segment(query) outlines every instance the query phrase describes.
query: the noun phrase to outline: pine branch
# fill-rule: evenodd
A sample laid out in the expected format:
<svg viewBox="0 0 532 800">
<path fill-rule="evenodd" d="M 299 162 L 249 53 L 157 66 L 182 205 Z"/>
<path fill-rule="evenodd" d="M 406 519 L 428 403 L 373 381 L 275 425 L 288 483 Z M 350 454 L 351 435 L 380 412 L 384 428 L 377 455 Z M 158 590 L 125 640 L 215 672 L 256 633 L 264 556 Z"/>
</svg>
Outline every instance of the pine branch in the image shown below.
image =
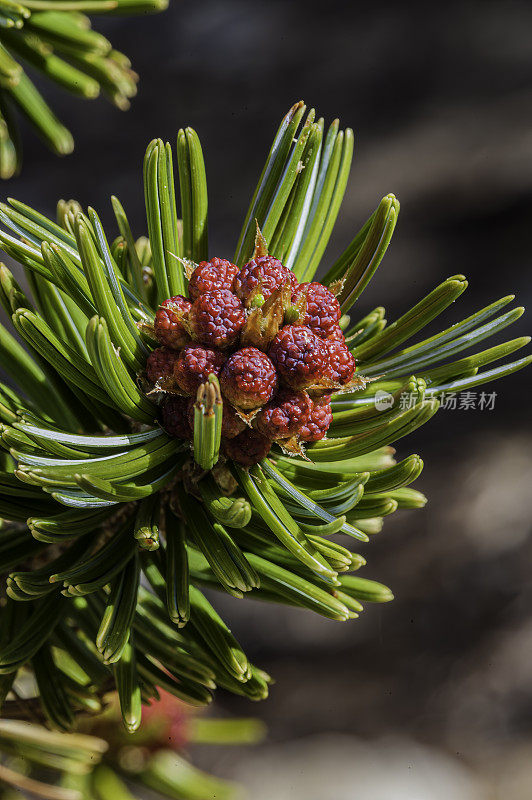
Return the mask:
<svg viewBox="0 0 532 800">
<path fill-rule="evenodd" d="M 154 703 L 148 708 L 145 730 L 134 735 L 116 731 L 118 709 L 114 697 L 104 714 L 94 722 L 86 719 L 84 734 L 60 733 L 30 722 L 4 719 L 0 723 L 0 798 L 11 797 L 7 786 L 16 791 L 51 800 L 81 800 L 88 797 L 97 797 L 103 800 L 127 800 L 143 790 L 143 786 L 151 786 L 165 798 L 186 797 L 191 799 L 214 796 L 232 800 L 241 794 L 238 786 L 198 770 L 183 754 L 184 748 L 193 743 L 216 745 L 253 745 L 264 737 L 264 728 L 258 720 L 203 718 L 191 713 L 169 695 L 163 695 L 160 701 Z M 130 758 L 123 759 L 126 750 Z"/>
<path fill-rule="evenodd" d="M 69 92 L 87 99 L 94 99 L 102 92 L 118 108 L 126 110 L 135 94 L 138 77 L 132 69 L 128 58 L 114 49 L 107 39 L 92 29 L 89 14 L 143 14 L 161 11 L 167 7 L 169 0 L 30 0 L 21 4 L 10 0 L 0 0 L 0 178 L 9 178 L 19 173 L 22 162 L 22 153 L 15 114 L 16 108 L 25 116 L 50 149 L 60 156 L 71 153 L 75 145 L 72 135 L 55 115 L 24 69 L 26 64 Z"/>
<path fill-rule="evenodd" d="M 352 311 L 390 243 L 399 207 L 393 194 L 385 197 L 323 279 L 340 299 L 338 337 L 351 351 L 359 371 L 347 381 L 308 385 L 310 403 L 332 392 L 328 435 L 305 446 L 299 434 L 259 439 L 267 448 L 253 460 L 248 443 L 235 458 L 230 443 L 255 432 L 268 402 L 243 408 L 229 400 L 216 359 L 193 392 L 175 383 L 175 371 L 155 381 L 148 378 L 149 358 L 184 359 L 184 349 L 200 346 L 190 315 L 205 292 L 194 286 L 197 262 L 208 258 L 206 176 L 197 133 L 187 128 L 178 133 L 175 178 L 171 146 L 155 139 L 148 147 L 144 164 L 147 237 L 135 238 L 122 203 L 112 197 L 119 237 L 106 234 L 95 210 L 60 201 L 57 222 L 13 199 L 0 207 L 1 247 L 20 265 L 30 289 L 26 295 L 7 267 L 0 267 L 0 299 L 20 340 L 2 330 L 0 360 L 15 389 L 0 383 L 0 517 L 0 568 L 6 592 L 0 608 L 0 697 L 9 716 L 18 708 L 16 688 L 22 675 L 34 672 L 42 717 L 59 730 L 69 729 L 75 717 L 100 713 L 107 692 L 116 687 L 125 727 L 132 732 L 161 688 L 193 706 L 208 705 L 217 686 L 257 701 L 267 696 L 270 678 L 252 663 L 202 590 L 207 586 L 232 595 L 303 608 L 341 622 L 358 617 L 366 603 L 390 601 L 393 593 L 378 582 L 356 574 L 367 561 L 349 545 L 363 546 L 397 509 L 423 507 L 426 498 L 412 486 L 424 464 L 417 454 L 395 461 L 391 446 L 435 416 L 444 392 L 464 390 L 515 372 L 531 363 L 531 356 L 506 360 L 530 341 L 522 336 L 481 350 L 483 341 L 517 321 L 523 309 L 505 310 L 514 297 L 506 297 L 425 339 L 422 331 L 467 289 L 464 276 L 451 276 L 397 320 L 388 324 L 383 307 L 356 315 Z M 328 129 L 298 102 L 282 121 L 248 210 L 238 242 L 235 263 L 210 258 L 232 281 L 249 259 L 280 258 L 294 271 L 282 273 L 291 284 L 277 287 L 267 297 L 266 286 L 258 282 L 244 304 L 227 293 L 262 361 L 270 339 L 305 318 L 309 289 L 332 232 L 345 188 L 352 155 L 352 134 L 334 121 Z M 107 43 L 87 29 L 73 29 L 66 10 L 51 33 L 56 8 L 41 13 L 35 0 L 27 12 L 42 14 L 33 27 L 63 53 L 75 40 L 79 58 L 106 52 Z M 180 338 L 176 347 L 158 348 L 157 325 L 162 318 Z M 16 62 L 0 50 L 0 72 L 8 81 L 19 75 Z M 173 780 L 160 765 L 145 781 L 160 787 Z M 119 0 L 116 10 L 141 10 L 146 4 Z M 169 421 L 165 418 L 167 405 L 182 412 Z M 101 786 L 114 783 L 100 771 Z M 37 698 L 25 701 L 34 714 Z M 8 0 L 1 7 L 16 14 Z M 82 7 L 101 8 L 100 0 Z"/>
</svg>

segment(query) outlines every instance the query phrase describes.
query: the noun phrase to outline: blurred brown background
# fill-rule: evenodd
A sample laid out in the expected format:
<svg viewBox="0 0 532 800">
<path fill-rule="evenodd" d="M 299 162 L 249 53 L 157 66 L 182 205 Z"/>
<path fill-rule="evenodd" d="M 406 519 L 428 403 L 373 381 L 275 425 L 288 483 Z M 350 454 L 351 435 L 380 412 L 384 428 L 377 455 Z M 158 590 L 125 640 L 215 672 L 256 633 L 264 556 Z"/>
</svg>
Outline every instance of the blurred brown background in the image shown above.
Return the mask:
<svg viewBox="0 0 532 800">
<path fill-rule="evenodd" d="M 510 291 L 526 306 L 531 294 L 529 242 L 532 205 L 532 5 L 528 2 L 371 3 L 233 0 L 172 0 L 169 12 L 154 18 L 103 20 L 99 25 L 121 50 L 135 54 L 134 65 L 141 75 L 140 93 L 126 116 L 101 102 L 86 103 L 43 88 L 76 136 L 76 154 L 60 162 L 28 135 L 23 176 L 1 189 L 52 214 L 58 196 L 92 204 L 109 221 L 109 194 L 118 194 L 140 233 L 144 232 L 141 163 L 145 145 L 155 135 L 173 140 L 180 125 L 193 125 L 202 138 L 209 176 L 211 252 L 230 258 L 248 200 L 281 115 L 301 97 L 329 121 L 336 116 L 355 130 L 357 156 L 329 258 L 344 246 L 386 192 L 394 191 L 403 205 L 394 241 L 372 285 L 360 302 L 361 314 L 383 303 L 391 320 L 447 276 L 463 271 L 470 279 L 470 290 L 445 316 L 447 325 Z M 343 626 L 299 611 L 284 611 L 252 602 L 215 598 L 253 659 L 276 676 L 270 701 L 256 707 L 220 694 L 218 711 L 262 716 L 271 728 L 267 744 L 249 751 L 205 749 L 194 754 L 200 764 L 245 781 L 253 800 L 407 800 L 517 800 L 532 797 L 532 547 L 529 506 L 532 469 L 529 371 L 491 386 L 497 395 L 494 411 L 443 411 L 428 426 L 400 444 L 399 455 L 420 452 L 427 467 L 417 484 L 431 499 L 425 510 L 396 515 L 362 551 L 369 561 L 364 574 L 390 584 L 397 598 L 390 606 L 369 608 L 360 621 Z M 512 328 L 511 337 L 531 332 L 530 315 Z"/>
</svg>

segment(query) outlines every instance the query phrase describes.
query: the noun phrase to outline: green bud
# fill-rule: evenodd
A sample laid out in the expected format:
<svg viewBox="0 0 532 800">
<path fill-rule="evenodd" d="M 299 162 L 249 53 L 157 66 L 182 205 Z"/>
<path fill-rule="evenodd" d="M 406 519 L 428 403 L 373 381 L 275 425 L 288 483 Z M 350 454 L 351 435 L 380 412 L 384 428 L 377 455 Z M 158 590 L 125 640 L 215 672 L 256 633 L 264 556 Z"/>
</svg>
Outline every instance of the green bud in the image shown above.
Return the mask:
<svg viewBox="0 0 532 800">
<path fill-rule="evenodd" d="M 284 319 L 286 324 L 294 323 L 299 321 L 300 315 L 298 308 L 294 305 L 290 305 L 285 311 Z"/>
<path fill-rule="evenodd" d="M 265 298 L 262 294 L 258 294 L 253 297 L 253 298 L 251 302 L 251 307 L 254 308 L 259 308 L 263 306 L 265 302 Z"/>
</svg>

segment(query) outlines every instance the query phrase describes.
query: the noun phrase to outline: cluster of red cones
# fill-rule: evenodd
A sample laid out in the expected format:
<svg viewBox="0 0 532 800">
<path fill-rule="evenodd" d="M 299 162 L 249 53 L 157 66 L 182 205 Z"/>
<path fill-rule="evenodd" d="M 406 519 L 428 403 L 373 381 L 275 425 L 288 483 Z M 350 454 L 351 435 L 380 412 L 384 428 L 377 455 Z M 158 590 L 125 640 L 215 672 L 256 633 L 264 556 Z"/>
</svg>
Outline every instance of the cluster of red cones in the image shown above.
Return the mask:
<svg viewBox="0 0 532 800">
<path fill-rule="evenodd" d="M 156 390 L 163 392 L 162 422 L 169 435 L 187 439 L 192 437 L 193 404 L 198 388 L 212 373 L 218 377 L 224 401 L 222 433 L 226 454 L 241 465 L 249 466 L 262 460 L 275 440 L 289 453 L 302 453 L 304 443 L 315 442 L 324 437 L 332 421 L 330 398 L 333 392 L 349 389 L 354 379 L 355 360 L 348 348 L 339 325 L 341 313 L 337 298 L 329 289 L 317 282 L 299 284 L 294 274 L 277 259 L 260 253 L 241 269 L 227 260 L 215 258 L 195 266 L 189 273 L 189 298 L 178 296 L 167 299 L 160 305 L 155 318 L 154 333 L 161 345 L 150 354 L 146 366 L 146 376 Z"/>
</svg>

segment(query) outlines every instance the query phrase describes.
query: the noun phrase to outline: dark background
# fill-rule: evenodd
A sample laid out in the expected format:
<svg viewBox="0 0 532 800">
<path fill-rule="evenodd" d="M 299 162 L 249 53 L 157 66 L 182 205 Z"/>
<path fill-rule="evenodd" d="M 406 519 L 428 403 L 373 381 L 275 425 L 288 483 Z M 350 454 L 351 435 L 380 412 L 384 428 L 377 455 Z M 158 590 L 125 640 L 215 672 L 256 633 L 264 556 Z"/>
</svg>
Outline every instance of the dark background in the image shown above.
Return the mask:
<svg viewBox="0 0 532 800">
<path fill-rule="evenodd" d="M 171 0 L 169 12 L 154 17 L 98 20 L 95 25 L 132 58 L 141 78 L 138 96 L 126 115 L 101 102 L 83 102 L 45 86 L 44 92 L 76 137 L 76 153 L 64 160 L 55 159 L 26 130 L 24 171 L 2 190 L 52 214 L 58 197 L 73 197 L 96 208 L 110 222 L 109 195 L 115 192 L 123 201 L 138 234 L 144 233 L 141 167 L 144 148 L 153 136 L 174 140 L 179 127 L 192 124 L 202 139 L 209 177 L 211 253 L 231 257 L 244 212 L 280 118 L 301 97 L 329 122 L 337 116 L 355 131 L 355 158 L 349 186 L 327 261 L 344 247 L 384 194 L 393 191 L 403 204 L 393 244 L 361 303 L 361 314 L 382 303 L 392 320 L 447 276 L 464 272 L 471 288 L 445 316 L 445 325 L 512 291 L 525 306 L 531 295 L 529 243 L 532 206 L 532 5 L 528 2 L 367 3 L 230 0 Z M 532 471 L 529 370 L 492 386 L 498 392 L 494 411 L 444 411 L 399 447 L 399 456 L 420 452 L 427 467 L 417 484 L 431 499 L 424 511 L 400 513 L 386 522 L 384 531 L 361 550 L 369 562 L 363 573 L 391 585 L 397 599 L 389 606 L 368 608 L 361 620 L 343 626 L 303 613 L 222 598 L 218 602 L 252 658 L 277 678 L 268 702 L 256 707 L 220 694 L 218 711 L 261 716 L 271 728 L 267 744 L 248 752 L 206 749 L 195 754 L 201 764 L 245 781 L 254 800 L 434 799 L 527 798 L 532 794 L 532 655 L 530 500 Z M 526 317 L 513 326 L 508 338 L 532 332 Z"/>
</svg>

